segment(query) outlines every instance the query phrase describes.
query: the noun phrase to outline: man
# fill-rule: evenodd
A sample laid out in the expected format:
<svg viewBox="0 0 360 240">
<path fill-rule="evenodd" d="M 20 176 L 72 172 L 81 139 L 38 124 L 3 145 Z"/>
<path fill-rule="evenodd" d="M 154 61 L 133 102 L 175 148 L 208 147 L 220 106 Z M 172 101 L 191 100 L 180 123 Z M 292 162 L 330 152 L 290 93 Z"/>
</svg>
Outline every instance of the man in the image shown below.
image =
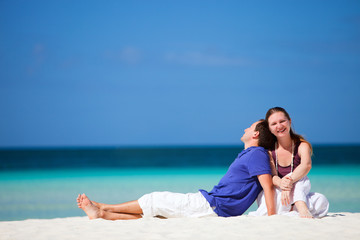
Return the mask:
<svg viewBox="0 0 360 240">
<path fill-rule="evenodd" d="M 273 145 L 273 138 L 264 120 L 260 120 L 252 124 L 249 128 L 245 129 L 244 134 L 241 139 L 245 143 L 245 148 L 238 156 L 230 166 L 227 172 L 216 186 L 209 192 L 200 189 L 198 193 L 190 193 L 186 194 L 166 192 L 154 192 L 143 196 L 139 199 L 134 201 L 112 205 L 100 203 L 92 201 L 84 194 L 78 196 L 77 200 L 79 208 L 83 209 L 90 219 L 101 218 L 109 220 L 118 220 L 137 219 L 143 217 L 154 217 L 159 216 L 167 218 L 178 217 L 198 217 L 221 216 L 223 217 L 236 216 L 243 214 L 253 203 L 263 188 L 268 215 L 274 215 L 276 210 L 275 207 L 274 190 L 272 182 L 271 171 L 268 153 L 264 148 L 268 148 Z"/>
</svg>

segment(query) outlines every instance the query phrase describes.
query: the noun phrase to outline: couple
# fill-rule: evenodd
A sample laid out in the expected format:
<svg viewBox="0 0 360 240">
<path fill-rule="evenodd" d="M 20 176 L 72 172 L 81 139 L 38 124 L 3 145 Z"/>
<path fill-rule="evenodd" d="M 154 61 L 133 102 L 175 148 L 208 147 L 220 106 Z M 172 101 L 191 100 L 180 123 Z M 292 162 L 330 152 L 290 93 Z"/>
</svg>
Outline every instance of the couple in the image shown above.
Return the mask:
<svg viewBox="0 0 360 240">
<path fill-rule="evenodd" d="M 267 112 L 265 120 L 259 120 L 246 129 L 241 139 L 244 143 L 245 147 L 230 166 L 227 172 L 216 186 L 209 192 L 202 190 L 196 193 L 185 194 L 168 192 L 154 192 L 143 196 L 137 200 L 124 203 L 111 205 L 91 201 L 85 194 L 79 195 L 77 199 L 78 207 L 84 210 L 90 219 L 101 218 L 109 220 L 119 220 L 136 219 L 144 217 L 162 217 L 166 218 L 183 217 L 202 217 L 219 216 L 226 217 L 242 215 L 253 203 L 256 199 L 259 207 L 256 211 L 249 214 L 255 216 L 281 214 L 298 215 L 305 218 L 322 217 L 327 214 L 329 204 L 324 195 L 317 193 L 310 193 L 310 182 L 307 175 L 311 168 L 311 162 L 312 146 L 302 137 L 294 133 L 291 128 L 291 119 L 289 115 L 283 108 L 275 107 Z"/>
</svg>

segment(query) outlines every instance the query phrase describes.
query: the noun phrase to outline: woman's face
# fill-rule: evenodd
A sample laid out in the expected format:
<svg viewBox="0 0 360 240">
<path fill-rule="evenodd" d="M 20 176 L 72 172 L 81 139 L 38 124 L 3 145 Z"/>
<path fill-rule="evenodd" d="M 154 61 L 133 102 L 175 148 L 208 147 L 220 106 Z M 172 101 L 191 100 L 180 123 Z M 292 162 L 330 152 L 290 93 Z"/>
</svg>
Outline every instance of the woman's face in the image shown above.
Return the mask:
<svg viewBox="0 0 360 240">
<path fill-rule="evenodd" d="M 289 135 L 290 133 L 291 124 L 291 120 L 287 118 L 283 112 L 276 112 L 271 115 L 270 116 L 268 120 L 269 124 L 269 128 L 272 134 L 274 134 L 277 138 Z"/>
</svg>

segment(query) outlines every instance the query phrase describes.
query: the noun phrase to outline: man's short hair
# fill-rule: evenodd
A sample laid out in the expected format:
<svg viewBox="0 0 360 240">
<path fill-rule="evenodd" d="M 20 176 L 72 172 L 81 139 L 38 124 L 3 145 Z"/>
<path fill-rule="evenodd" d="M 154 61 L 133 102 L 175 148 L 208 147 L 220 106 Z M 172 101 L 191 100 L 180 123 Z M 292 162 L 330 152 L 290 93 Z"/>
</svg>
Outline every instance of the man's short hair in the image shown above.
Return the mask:
<svg viewBox="0 0 360 240">
<path fill-rule="evenodd" d="M 255 130 L 255 131 L 259 131 L 258 145 L 266 149 L 270 149 L 274 148 L 275 144 L 275 136 L 270 132 L 267 121 L 263 119 L 258 120 L 261 121 L 256 125 Z"/>
</svg>

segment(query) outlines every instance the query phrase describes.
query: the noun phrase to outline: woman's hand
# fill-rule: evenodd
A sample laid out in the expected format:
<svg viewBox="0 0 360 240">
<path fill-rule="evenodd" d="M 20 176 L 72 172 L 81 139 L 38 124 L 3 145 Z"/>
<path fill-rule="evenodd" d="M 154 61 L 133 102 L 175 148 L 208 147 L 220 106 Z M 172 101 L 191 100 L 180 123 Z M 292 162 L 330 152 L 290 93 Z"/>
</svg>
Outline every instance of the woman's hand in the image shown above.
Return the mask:
<svg viewBox="0 0 360 240">
<path fill-rule="evenodd" d="M 281 194 L 281 204 L 284 205 L 285 205 L 285 206 L 290 204 L 290 191 L 282 191 Z"/>
<path fill-rule="evenodd" d="M 290 176 L 286 176 L 282 178 L 281 181 L 280 186 L 281 190 L 286 191 L 291 191 L 291 190 L 293 186 L 293 180 Z"/>
</svg>

